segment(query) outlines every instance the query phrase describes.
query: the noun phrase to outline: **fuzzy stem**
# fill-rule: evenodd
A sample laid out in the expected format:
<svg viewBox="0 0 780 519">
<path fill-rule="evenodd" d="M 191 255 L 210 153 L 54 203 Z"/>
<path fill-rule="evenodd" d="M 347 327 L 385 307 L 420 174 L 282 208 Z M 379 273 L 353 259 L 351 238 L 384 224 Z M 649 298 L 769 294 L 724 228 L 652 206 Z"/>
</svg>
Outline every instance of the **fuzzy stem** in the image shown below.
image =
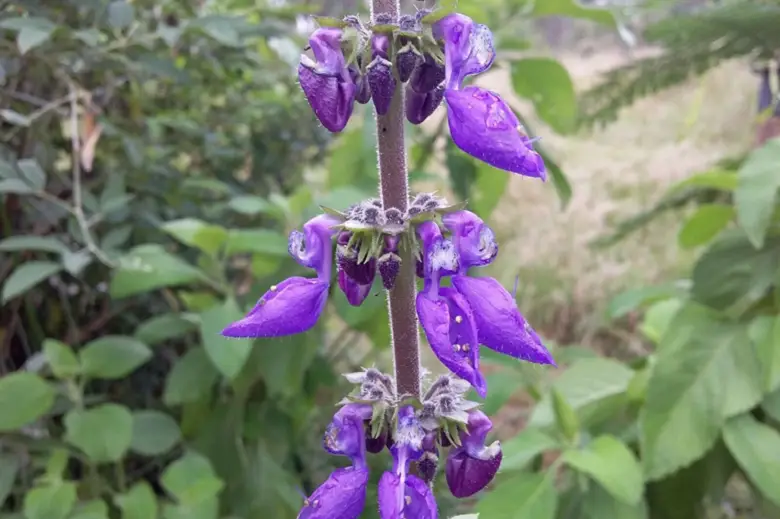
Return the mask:
<svg viewBox="0 0 780 519">
<path fill-rule="evenodd" d="M 388 301 L 396 383 L 399 395 L 406 394 L 420 397 L 420 369 L 419 342 L 415 301 L 416 295 L 415 262 L 412 250 L 405 248 L 399 251 L 402 262 L 401 270 L 396 280 L 394 288 L 389 292 Z M 396 89 L 389 112 L 383 116 L 376 115 L 377 127 L 377 143 L 381 199 L 385 208 L 396 207 L 405 213 L 408 203 L 408 181 L 406 155 L 404 136 L 404 95 L 403 86 L 399 84 Z M 397 22 L 400 11 L 399 0 L 372 0 L 372 18 L 375 22 L 378 15 L 389 15 Z"/>
</svg>

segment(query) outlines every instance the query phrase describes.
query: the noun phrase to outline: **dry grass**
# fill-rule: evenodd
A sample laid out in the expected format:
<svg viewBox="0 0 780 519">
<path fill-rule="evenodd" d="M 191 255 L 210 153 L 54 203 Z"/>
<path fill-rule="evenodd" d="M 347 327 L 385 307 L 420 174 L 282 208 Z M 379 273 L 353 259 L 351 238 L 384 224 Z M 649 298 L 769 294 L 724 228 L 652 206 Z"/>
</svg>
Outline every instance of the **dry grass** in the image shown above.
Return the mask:
<svg viewBox="0 0 780 519">
<path fill-rule="evenodd" d="M 611 296 L 624 289 L 666 278 L 688 263 L 692 253 L 680 251 L 676 245 L 679 215 L 660 219 L 644 231 L 607 250 L 591 250 L 587 243 L 609 230 L 615 222 L 653 204 L 670 184 L 709 166 L 721 158 L 742 151 L 752 140 L 755 80 L 744 63 L 732 61 L 697 80 L 646 99 L 625 110 L 617 122 L 592 134 L 562 137 L 537 123 L 535 128 L 569 177 L 575 192 L 567 209 L 562 211 L 551 185 L 515 176 L 491 219 L 503 241 L 500 259 L 492 272 L 509 287 L 520 274 L 520 306 L 548 336 L 586 338 L 602 325 L 602 309 Z M 579 89 L 598 80 L 598 74 L 619 64 L 627 58 L 619 51 L 606 50 L 587 57 L 559 55 L 572 74 Z M 507 97 L 513 97 L 507 71 L 497 70 L 478 81 Z M 529 105 L 517 100 L 527 116 L 534 112 Z"/>
</svg>

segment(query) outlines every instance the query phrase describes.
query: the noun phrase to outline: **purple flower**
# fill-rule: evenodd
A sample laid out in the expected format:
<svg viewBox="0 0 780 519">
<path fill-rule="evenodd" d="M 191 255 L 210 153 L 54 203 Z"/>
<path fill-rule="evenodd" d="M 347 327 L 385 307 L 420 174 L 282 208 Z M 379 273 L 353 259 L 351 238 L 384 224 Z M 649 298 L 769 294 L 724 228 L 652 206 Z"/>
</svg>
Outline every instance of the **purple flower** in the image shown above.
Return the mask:
<svg viewBox="0 0 780 519">
<path fill-rule="evenodd" d="M 463 81 L 467 76 L 483 72 L 491 66 L 495 57 L 492 34 L 486 26 L 474 23 L 472 19 L 462 14 L 453 13 L 441 19 L 434 25 L 434 36 L 444 41 L 446 90 L 444 96 L 448 106 L 448 121 L 452 138 L 456 145 L 469 154 L 495 167 L 523 175 L 546 179 L 545 167 L 541 157 L 532 147 L 533 140 L 529 138 L 518 118 L 496 93 L 476 86 L 463 87 Z"/>
<path fill-rule="evenodd" d="M 773 102 L 773 97 L 770 76 L 770 69 L 767 67 L 763 67 L 757 72 L 760 76 L 760 83 L 758 95 L 758 113 L 761 114 L 771 106 Z"/>
<path fill-rule="evenodd" d="M 551 355 L 542 343 L 540 338 L 517 309 L 515 300 L 497 280 L 487 277 L 468 277 L 468 267 L 487 265 L 494 259 L 498 248 L 492 232 L 477 215 L 469 211 L 459 211 L 443 216 L 443 223 L 450 232 L 459 256 L 459 272 L 452 277 L 452 284 L 460 295 L 466 300 L 474 319 L 479 343 L 500 353 L 531 362 L 542 364 L 555 364 Z"/>
<path fill-rule="evenodd" d="M 249 338 L 285 336 L 303 332 L 313 327 L 316 323 L 326 304 L 331 273 L 332 257 L 332 227 L 339 222 L 334 217 L 327 215 L 320 215 L 307 222 L 304 226 L 304 232 L 293 231 L 290 236 L 288 250 L 297 262 L 306 267 L 314 269 L 317 273 L 317 278 L 291 277 L 274 286 L 259 299 L 255 306 L 244 318 L 229 325 L 221 332 L 225 337 Z"/>
<path fill-rule="evenodd" d="M 396 86 L 396 80 L 393 74 L 393 67 L 388 55 L 390 44 L 390 37 L 386 34 L 374 34 L 371 39 L 372 53 L 373 59 L 367 68 L 367 77 L 377 114 L 382 115 L 386 114 L 390 107 Z"/>
<path fill-rule="evenodd" d="M 436 503 L 430 487 L 422 480 L 416 476 L 408 474 L 408 468 L 410 461 L 418 460 L 423 452 L 423 445 L 425 433 L 417 418 L 413 406 L 403 406 L 398 413 L 398 423 L 395 435 L 395 441 L 391 450 L 394 462 L 393 472 L 385 472 L 379 481 L 378 494 L 379 510 L 381 519 L 400 519 L 404 518 L 427 519 L 438 519 L 438 511 Z"/>
<path fill-rule="evenodd" d="M 339 132 L 344 129 L 352 113 L 356 92 L 356 85 L 347 67 L 341 46 L 342 30 L 337 28 L 324 27 L 316 30 L 308 40 L 316 60 L 311 60 L 306 54 L 302 55 L 298 70 L 300 84 L 308 101 L 320 122 L 331 132 Z"/>
<path fill-rule="evenodd" d="M 370 419 L 372 414 L 372 406 L 365 404 L 347 404 L 337 411 L 332 420 L 326 429 L 323 439 L 323 446 L 330 454 L 347 456 L 351 459 L 354 466 L 360 468 L 366 467 L 366 438 L 364 422 Z"/>
<path fill-rule="evenodd" d="M 499 442 L 494 442 L 489 446 L 485 446 L 485 439 L 492 426 L 490 419 L 479 410 L 470 412 L 467 432 L 460 435 L 462 445 L 449 450 L 445 472 L 447 483 L 452 494 L 459 499 L 471 496 L 483 489 L 492 481 L 498 471 L 502 458 L 502 454 Z"/>
<path fill-rule="evenodd" d="M 369 476 L 369 470 L 365 467 L 348 467 L 335 470 L 323 484 L 315 490 L 313 494 L 304 501 L 304 505 L 298 516 L 298 519 L 357 519 L 361 514 L 365 504 L 366 492 Z"/>
<path fill-rule="evenodd" d="M 359 306 L 365 301 L 371 290 L 378 264 L 374 258 L 370 258 L 360 264 L 358 260 L 358 250 L 344 242 L 349 240 L 349 233 L 343 232 L 339 236 L 336 256 L 338 271 L 337 278 L 339 287 L 345 295 L 349 303 L 354 306 Z"/>
<path fill-rule="evenodd" d="M 452 372 L 472 385 L 480 396 L 485 397 L 487 389 L 486 381 L 479 370 L 479 344 L 475 318 L 467 301 L 457 290 L 450 288 L 440 288 L 440 276 L 456 273 L 459 269 L 457 253 L 452 242 L 443 238 L 437 224 L 429 220 L 419 225 L 417 230 L 423 243 L 424 289 L 417 295 L 416 302 L 417 313 L 422 327 L 432 349 L 441 362 Z"/>
</svg>

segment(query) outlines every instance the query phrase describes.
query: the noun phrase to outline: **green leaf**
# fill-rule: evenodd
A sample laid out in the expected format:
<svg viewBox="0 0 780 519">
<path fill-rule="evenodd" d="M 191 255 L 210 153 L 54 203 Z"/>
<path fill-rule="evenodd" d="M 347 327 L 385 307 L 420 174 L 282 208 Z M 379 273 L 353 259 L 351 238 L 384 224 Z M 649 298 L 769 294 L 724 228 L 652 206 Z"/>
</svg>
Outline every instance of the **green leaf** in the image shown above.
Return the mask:
<svg viewBox="0 0 780 519">
<path fill-rule="evenodd" d="M 666 195 L 683 191 L 687 188 L 692 187 L 703 187 L 715 189 L 728 192 L 734 191 L 737 187 L 738 179 L 737 172 L 714 170 L 698 174 L 679 182 L 671 187 Z"/>
<path fill-rule="evenodd" d="M 547 451 L 560 448 L 559 442 L 541 430 L 532 428 L 526 428 L 508 441 L 501 442 L 502 454 L 501 471 L 521 470 L 525 468 L 527 464 L 537 456 Z"/>
<path fill-rule="evenodd" d="M 611 319 L 617 319 L 650 304 L 675 297 L 684 295 L 684 289 L 677 283 L 666 283 L 666 284 L 646 286 L 636 289 L 631 289 L 623 292 L 616 296 L 608 303 L 607 314 Z"/>
<path fill-rule="evenodd" d="M 719 204 L 701 204 L 694 214 L 689 218 L 681 229 L 678 236 L 678 241 L 681 247 L 690 248 L 706 244 L 714 239 L 731 221 L 735 213 L 734 209 L 731 205 Z"/>
<path fill-rule="evenodd" d="M 246 230 L 231 230 L 227 239 L 225 254 L 229 255 L 241 253 L 259 253 L 282 257 L 287 257 L 288 253 L 288 239 L 283 235 L 276 231 L 266 229 Z"/>
<path fill-rule="evenodd" d="M 602 8 L 585 7 L 575 0 L 534 0 L 530 15 L 534 17 L 555 16 L 562 16 L 572 18 L 579 18 L 614 27 L 616 26 L 615 18 L 609 10 Z"/>
<path fill-rule="evenodd" d="M 445 159 L 451 186 L 456 195 L 462 200 L 467 200 L 470 198 L 471 188 L 477 177 L 477 168 L 474 160 L 468 155 L 457 147 L 453 141 L 448 139 L 445 148 Z"/>
<path fill-rule="evenodd" d="M 286 338 L 283 348 L 268 348 L 269 344 L 257 344 L 253 349 L 246 371 L 241 378 L 247 377 L 251 380 L 255 376 L 261 377 L 271 395 L 292 397 L 299 394 L 300 389 L 304 383 L 304 375 L 315 358 L 321 342 L 322 332 L 318 326 L 311 331 Z"/>
<path fill-rule="evenodd" d="M 200 24 L 204 31 L 211 37 L 218 42 L 223 45 L 235 47 L 239 46 L 241 43 L 239 32 L 237 31 L 235 21 L 230 18 L 225 16 L 213 15 L 201 19 Z"/>
<path fill-rule="evenodd" d="M 197 453 L 189 451 L 182 457 L 168 466 L 161 476 L 161 483 L 165 490 L 173 496 L 181 505 L 192 506 L 197 505 L 217 496 L 224 486 L 223 482 L 216 475 L 208 459 Z"/>
<path fill-rule="evenodd" d="M 511 176 L 485 163 L 478 162 L 476 178 L 472 186 L 469 202 L 469 206 L 471 210 L 485 217 L 489 216 L 493 211 L 502 197 Z"/>
<path fill-rule="evenodd" d="M 780 486 L 780 433 L 771 427 L 759 422 L 748 413 L 731 419 L 726 424 L 723 430 L 724 441 L 740 466 L 750 480 L 761 492 L 764 496 L 780 507 L 780 495 L 777 490 Z"/>
<path fill-rule="evenodd" d="M 780 184 L 780 139 L 774 139 L 767 142 L 749 156 L 738 172 L 738 183 L 735 195 L 735 202 L 739 224 L 743 227 L 752 244 L 757 248 L 762 247 L 776 206 L 776 197 Z"/>
<path fill-rule="evenodd" d="M 108 507 L 104 501 L 100 499 L 95 499 L 93 500 L 78 504 L 73 512 L 69 517 L 69 519 L 108 519 Z"/>
<path fill-rule="evenodd" d="M 10 300 L 22 294 L 34 286 L 62 270 L 62 268 L 59 264 L 47 261 L 28 261 L 17 267 L 8 277 L 5 281 L 2 291 L 2 302 L 6 303 Z"/>
<path fill-rule="evenodd" d="M 644 488 L 644 484 L 641 467 L 637 459 L 624 443 L 611 436 L 600 436 L 594 440 L 582 450 L 567 450 L 563 455 L 563 461 L 573 468 L 590 476 L 600 484 L 617 499 L 629 505 L 635 505 L 640 502 Z"/>
<path fill-rule="evenodd" d="M 780 389 L 778 389 L 766 396 L 762 403 L 762 409 L 773 419 L 780 424 Z"/>
<path fill-rule="evenodd" d="M 364 178 L 367 168 L 376 168 L 377 160 L 376 151 L 372 142 L 367 138 L 363 128 L 354 128 L 341 133 L 331 153 L 328 171 L 328 187 L 331 191 L 335 188 L 351 187 L 354 192 L 366 186 Z M 345 205 L 319 203 L 340 210 L 346 209 Z M 365 119 L 364 125 L 374 126 L 370 119 Z M 362 196 L 356 200 L 352 200 L 347 203 L 355 203 L 366 196 Z"/>
<path fill-rule="evenodd" d="M 625 403 L 627 388 L 634 375 L 634 371 L 617 361 L 603 358 L 582 359 L 573 364 L 558 377 L 552 384 L 560 393 L 577 413 L 580 420 L 585 428 L 611 416 L 613 412 Z M 549 427 L 554 425 L 555 421 L 551 395 L 544 396 L 534 410 L 529 421 L 529 426 Z"/>
<path fill-rule="evenodd" d="M 151 358 L 152 352 L 146 345 L 139 341 L 130 337 L 108 335 L 92 341 L 85 346 L 79 353 L 83 374 L 91 377 L 105 379 L 118 379 L 124 377 L 139 367 Z"/>
<path fill-rule="evenodd" d="M 566 175 L 562 169 L 549 153 L 546 152 L 546 148 L 541 143 L 536 143 L 534 147 L 544 161 L 547 172 L 552 183 L 561 202 L 561 208 L 565 209 L 568 205 L 573 193 L 572 187 Z M 523 124 L 530 133 L 531 131 L 524 120 Z"/>
<path fill-rule="evenodd" d="M 561 393 L 554 387 L 551 391 L 555 419 L 558 430 L 562 433 L 564 437 L 570 441 L 574 441 L 578 435 L 580 427 L 580 423 L 574 410 Z"/>
<path fill-rule="evenodd" d="M 167 406 L 172 406 L 190 402 L 195 402 L 209 394 L 219 377 L 219 373 L 214 367 L 203 348 L 196 348 L 190 350 L 181 358 L 174 365 L 167 378 L 163 397 L 163 401 Z"/>
<path fill-rule="evenodd" d="M 67 345 L 59 341 L 52 339 L 46 339 L 43 343 L 43 351 L 47 361 L 55 377 L 62 379 L 67 379 L 76 376 L 80 371 L 80 365 L 78 360 L 72 349 Z"/>
<path fill-rule="evenodd" d="M 6 453 L 0 453 L 0 503 L 5 503 L 6 499 L 13 489 L 13 486 L 20 468 L 19 458 L 15 455 Z"/>
<path fill-rule="evenodd" d="M 94 257 L 88 250 L 75 252 L 65 251 L 62 256 L 62 263 L 66 271 L 75 277 L 78 277 L 88 265 L 92 263 Z"/>
<path fill-rule="evenodd" d="M 259 214 L 263 214 L 280 218 L 284 218 L 284 212 L 276 205 L 261 197 L 248 195 L 243 195 L 230 199 L 227 206 L 232 210 L 243 215 L 254 216 Z"/>
<path fill-rule="evenodd" d="M 135 16 L 135 11 L 134 6 L 125 0 L 114 0 L 109 4 L 107 13 L 109 24 L 113 27 L 119 29 L 127 28 L 133 23 Z"/>
<path fill-rule="evenodd" d="M 134 452 L 149 456 L 155 456 L 165 453 L 175 446 L 181 438 L 181 433 L 177 422 L 167 414 L 153 410 L 135 411 L 132 417 L 132 439 L 130 447 Z"/>
<path fill-rule="evenodd" d="M 11 178 L 0 181 L 0 193 L 27 194 L 35 193 L 34 189 L 22 180 L 18 178 Z"/>
<path fill-rule="evenodd" d="M 648 308 L 641 322 L 639 329 L 645 336 L 656 344 L 660 343 L 671 321 L 684 304 L 683 300 L 677 299 L 670 299 L 657 302 Z"/>
<path fill-rule="evenodd" d="M 582 505 L 583 519 L 646 519 L 648 515 L 647 505 L 644 501 L 640 499 L 637 504 L 630 505 L 618 500 L 600 486 L 594 485 L 590 485 L 587 492 L 585 493 Z"/>
<path fill-rule="evenodd" d="M 200 325 L 202 341 L 207 354 L 216 367 L 226 378 L 231 379 L 235 378 L 241 370 L 249 357 L 252 347 L 252 340 L 239 340 L 222 336 L 221 331 L 229 324 L 241 318 L 243 314 L 233 299 L 227 299 L 222 305 L 214 307 L 201 314 Z"/>
<path fill-rule="evenodd" d="M 577 99 L 572 80 L 567 71 L 557 60 L 549 58 L 525 58 L 515 61 L 511 64 L 512 74 L 512 84 L 517 94 L 528 99 L 533 103 L 539 117 L 552 128 L 559 133 L 566 133 L 571 131 L 575 128 L 577 116 Z"/>
<path fill-rule="evenodd" d="M 755 347 L 762 371 L 762 376 L 763 388 L 765 392 L 772 392 L 780 387 L 780 316 L 760 316 L 752 321 L 750 325 L 749 332 L 750 338 Z"/>
<path fill-rule="evenodd" d="M 36 160 L 32 159 L 22 159 L 17 162 L 17 166 L 24 177 L 33 188 L 38 191 L 42 191 L 44 189 L 46 182 L 46 174 Z"/>
<path fill-rule="evenodd" d="M 485 377 L 490 390 L 480 409 L 485 413 L 491 416 L 500 410 L 513 394 L 517 392 L 523 387 L 522 380 L 515 371 L 503 369 L 489 372 Z"/>
<path fill-rule="evenodd" d="M 22 28 L 17 35 L 17 44 L 21 54 L 25 54 L 30 50 L 44 43 L 49 40 L 56 27 L 52 24 L 49 26 Z"/>
<path fill-rule="evenodd" d="M 167 222 L 162 227 L 163 230 L 185 245 L 195 247 L 213 256 L 222 246 L 228 238 L 228 234 L 227 230 L 220 226 L 210 224 L 194 218 L 185 218 Z"/>
<path fill-rule="evenodd" d="M 147 482 L 143 481 L 136 484 L 125 493 L 114 497 L 115 504 L 119 507 L 122 513 L 122 519 L 157 519 L 158 515 L 157 502 L 155 494 Z"/>
<path fill-rule="evenodd" d="M 49 485 L 34 488 L 25 495 L 23 504 L 24 514 L 26 519 L 66 519 L 73 509 L 77 499 L 76 484 L 72 482 L 60 481 L 56 481 Z"/>
<path fill-rule="evenodd" d="M 159 288 L 183 285 L 203 280 L 205 276 L 202 272 L 179 258 L 167 252 L 158 245 L 146 244 L 135 248 L 120 260 L 119 266 L 111 282 L 109 294 L 114 298 L 122 298 L 152 291 Z"/>
<path fill-rule="evenodd" d="M 80 449 L 94 462 L 115 462 L 120 460 L 127 451 L 131 444 L 133 428 L 133 418 L 130 412 L 126 407 L 115 404 L 102 404 L 89 410 L 74 409 L 66 414 L 64 418 L 65 430 L 65 440 Z"/>
<path fill-rule="evenodd" d="M 485 518 L 506 519 L 554 519 L 557 506 L 557 497 L 552 477 L 546 474 L 518 473 L 518 474 L 499 483 L 476 504 L 475 511 Z"/>
<path fill-rule="evenodd" d="M 690 304 L 680 310 L 670 325 L 656 354 L 656 362 L 648 383 L 645 404 L 640 414 L 641 442 L 645 475 L 649 480 L 657 480 L 699 459 L 717 440 L 725 418 L 753 407 L 761 399 L 760 368 L 752 348 L 746 347 L 748 340 L 745 327 L 735 323 L 720 320 L 714 312 L 695 304 Z"/>
<path fill-rule="evenodd" d="M 135 338 L 149 345 L 155 345 L 170 339 L 178 338 L 196 329 L 196 325 L 192 321 L 185 318 L 180 314 L 172 313 L 155 316 L 140 324 L 136 329 L 134 334 Z"/>
<path fill-rule="evenodd" d="M 730 312 L 742 312 L 764 296 L 766 292 L 773 284 L 780 258 L 780 237 L 774 237 L 767 241 L 763 249 L 758 250 L 753 247 L 745 234 L 739 230 L 724 232 L 703 254 L 693 268 L 692 277 L 693 284 L 692 294 L 695 299 L 713 308 Z"/>
<path fill-rule="evenodd" d="M 55 393 L 52 387 L 46 382 L 32 373 L 26 372 L 16 372 L 0 377 L 0 421 L 0 431 L 11 431 L 20 428 L 33 422 L 47 413 L 51 408 L 54 402 Z"/>
</svg>

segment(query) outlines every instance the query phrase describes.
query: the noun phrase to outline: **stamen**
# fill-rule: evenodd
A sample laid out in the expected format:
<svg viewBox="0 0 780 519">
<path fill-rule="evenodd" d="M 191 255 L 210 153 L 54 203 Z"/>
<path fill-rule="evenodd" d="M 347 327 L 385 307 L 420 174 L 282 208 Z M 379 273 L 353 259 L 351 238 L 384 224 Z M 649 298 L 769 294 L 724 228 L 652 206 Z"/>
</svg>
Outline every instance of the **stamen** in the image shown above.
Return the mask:
<svg viewBox="0 0 780 519">
<path fill-rule="evenodd" d="M 469 351 L 469 344 L 463 344 L 462 347 L 462 351 L 467 352 Z"/>
<path fill-rule="evenodd" d="M 411 505 L 412 501 L 411 496 L 407 496 L 409 495 L 405 496 L 405 501 L 407 506 Z"/>
<path fill-rule="evenodd" d="M 461 350 L 461 346 L 458 344 L 453 344 L 453 349 L 455 352 L 459 352 Z"/>
<path fill-rule="evenodd" d="M 456 316 L 454 320 L 458 324 L 462 323 L 463 320 L 462 316 Z"/>
<path fill-rule="evenodd" d="M 277 285 L 273 285 L 270 287 L 270 291 L 274 292 L 278 289 Z"/>
</svg>

